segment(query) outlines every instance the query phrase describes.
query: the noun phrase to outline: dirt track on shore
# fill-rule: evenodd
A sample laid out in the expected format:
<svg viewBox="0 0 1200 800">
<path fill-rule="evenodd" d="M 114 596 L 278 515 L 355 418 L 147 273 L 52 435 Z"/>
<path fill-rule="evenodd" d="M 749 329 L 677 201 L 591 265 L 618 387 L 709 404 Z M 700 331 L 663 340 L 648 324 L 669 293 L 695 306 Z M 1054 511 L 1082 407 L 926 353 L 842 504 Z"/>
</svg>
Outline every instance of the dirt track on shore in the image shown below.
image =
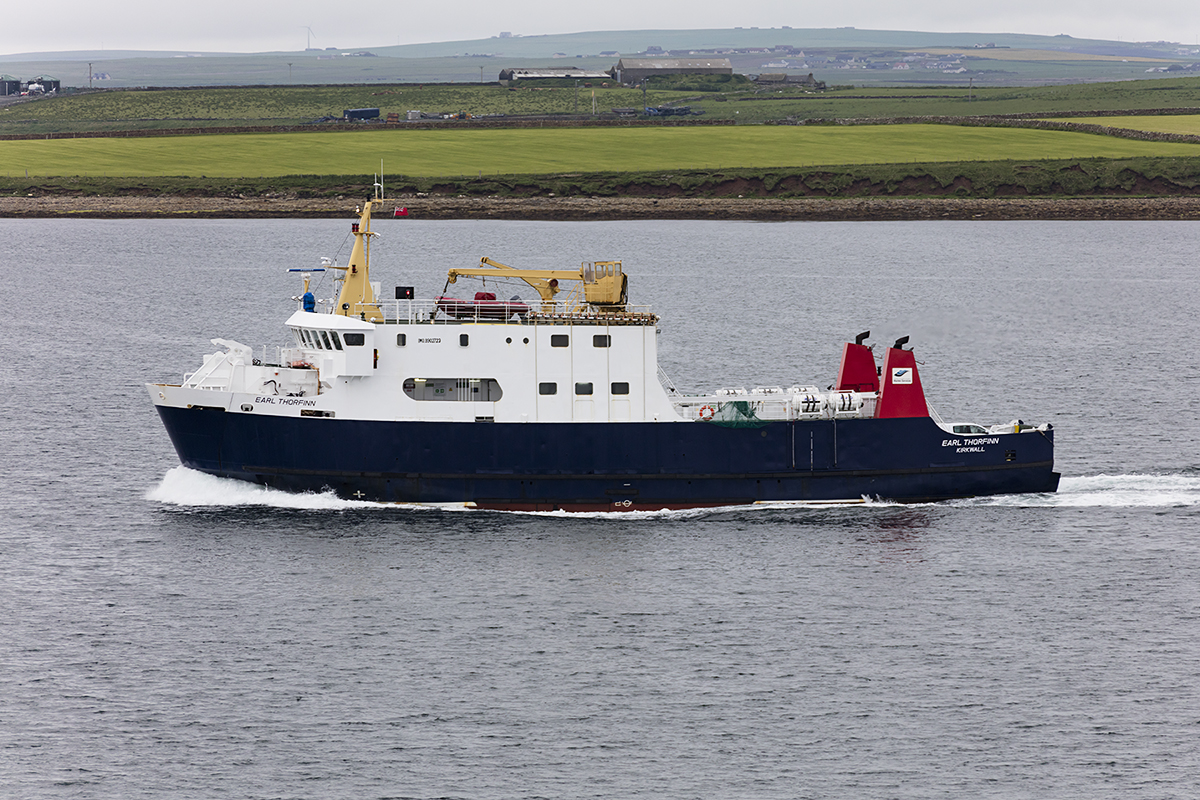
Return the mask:
<svg viewBox="0 0 1200 800">
<path fill-rule="evenodd" d="M 769 221 L 902 220 L 954 219 L 1200 220 L 1200 197 L 1028 198 L 982 199 L 956 198 L 832 198 L 754 199 L 538 197 L 521 199 L 429 196 L 396 198 L 394 203 L 408 207 L 411 217 L 421 219 L 626 220 L 655 219 L 723 219 Z M 326 199 L 194 197 L 176 196 L 78 197 L 56 196 L 34 197 L 0 197 L 0 218 L 348 218 L 352 213 L 357 198 Z"/>
</svg>

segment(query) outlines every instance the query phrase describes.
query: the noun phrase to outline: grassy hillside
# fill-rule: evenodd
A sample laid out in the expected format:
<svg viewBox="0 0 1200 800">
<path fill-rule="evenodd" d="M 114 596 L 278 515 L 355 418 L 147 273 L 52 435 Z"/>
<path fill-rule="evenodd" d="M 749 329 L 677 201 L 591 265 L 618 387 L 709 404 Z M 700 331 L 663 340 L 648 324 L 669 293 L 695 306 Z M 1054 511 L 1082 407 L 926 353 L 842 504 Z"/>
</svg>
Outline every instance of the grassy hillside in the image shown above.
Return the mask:
<svg viewBox="0 0 1200 800">
<path fill-rule="evenodd" d="M 512 114 L 569 114 L 577 108 L 585 113 L 591 109 L 591 89 L 580 89 L 577 107 L 574 87 L 508 89 L 494 84 L 485 86 L 405 85 L 382 86 L 211 88 L 203 89 L 110 91 L 45 98 L 0 109 L 0 133 L 44 133 L 62 131 L 120 130 L 155 128 L 260 125 L 296 125 L 327 116 L 341 116 L 344 109 L 374 107 L 403 116 L 411 109 L 435 113 L 469 112 L 473 115 Z M 596 85 L 598 108 L 606 112 L 615 106 L 641 106 L 642 91 L 618 87 L 615 83 L 606 88 Z M 646 99 L 651 105 L 680 97 L 681 93 L 649 91 Z"/>
<path fill-rule="evenodd" d="M 1200 136 L 1200 115 L 1173 115 L 1171 116 L 1124 116 L 1102 117 L 1083 117 L 1072 119 L 1073 122 L 1101 125 L 1102 126 L 1163 133 Z"/>
<path fill-rule="evenodd" d="M 301 126 L 304 132 L 0 141 L 0 193 L 189 193 L 229 195 L 362 193 L 382 160 L 391 185 L 417 192 L 516 195 L 547 194 L 745 196 L 767 195 L 960 194 L 964 196 L 1195 193 L 1200 185 L 1200 144 L 1139 141 L 1079 132 L 950 125 L 754 125 L 647 127 L 479 127 L 469 122 L 443 122 L 436 128 L 332 123 L 307 127 L 303 123 L 354 107 L 379 107 L 384 111 L 468 112 L 475 115 L 572 115 L 577 97 L 573 86 L 506 89 L 496 85 L 355 85 L 341 86 L 212 88 L 181 90 L 108 91 L 41 99 L 0 108 L 0 134 L 251 126 Z M 1016 88 L 943 86 L 914 89 L 845 89 L 809 94 L 797 89 L 691 93 L 651 89 L 645 102 L 687 104 L 707 111 L 702 120 L 732 120 L 740 123 L 997 115 L 1071 116 L 1072 120 L 1169 133 L 1198 133 L 1197 115 L 1095 117 L 1105 111 L 1158 111 L 1200 107 L 1200 78 L 1166 78 L 1148 81 Z M 596 85 L 597 109 L 643 105 L 641 91 Z M 579 89 L 579 111 L 590 112 L 592 89 Z"/>
<path fill-rule="evenodd" d="M 705 109 L 710 118 L 735 118 L 742 122 L 758 122 L 791 118 L 796 120 L 933 116 L 972 116 L 1030 114 L 1063 114 L 1094 111 L 1147 110 L 1178 108 L 1200 108 L 1200 78 L 1188 77 L 1092 84 L 1024 87 L 958 87 L 850 89 L 814 94 L 785 89 L 754 93 L 722 102 L 707 98 L 699 98 L 690 104 Z"/>
<path fill-rule="evenodd" d="M 542 196 L 573 197 L 729 198 L 740 197 L 956 197 L 965 198 L 1189 196 L 1200 192 L 1200 156 L 1179 158 L 1091 159 L 852 165 L 814 168 L 677 170 L 646 172 L 585 172 L 533 175 L 435 176 L 387 176 L 388 197 L 411 195 L 520 198 Z M 373 174 L 350 175 L 295 175 L 260 178 L 99 177 L 27 178 L 0 176 L 0 196 L 114 197 L 179 195 L 191 197 L 236 198 L 267 198 L 276 203 L 279 212 L 287 213 L 287 199 L 363 197 L 372 193 Z"/>
<path fill-rule="evenodd" d="M 394 84 L 379 86 L 250 87 L 177 90 L 109 91 L 41 99 L 0 108 L 0 134 L 254 125 L 294 125 L 359 107 L 375 107 L 404 114 L 410 108 L 430 112 L 467 112 L 477 115 L 565 114 L 590 112 L 593 89 L 580 88 L 577 107 L 574 87 L 522 88 L 512 90 L 495 85 L 430 85 Z M 745 123 L 775 120 L 1019 114 L 1045 114 L 1200 107 L 1200 77 L 1093 84 L 1006 88 L 931 87 L 918 89 L 846 89 L 808 95 L 799 89 L 750 89 L 722 94 L 649 90 L 644 99 L 650 106 L 672 101 L 705 110 L 707 119 L 727 119 Z M 605 112 L 614 107 L 642 107 L 641 91 L 594 84 L 598 111 Z"/>
</svg>

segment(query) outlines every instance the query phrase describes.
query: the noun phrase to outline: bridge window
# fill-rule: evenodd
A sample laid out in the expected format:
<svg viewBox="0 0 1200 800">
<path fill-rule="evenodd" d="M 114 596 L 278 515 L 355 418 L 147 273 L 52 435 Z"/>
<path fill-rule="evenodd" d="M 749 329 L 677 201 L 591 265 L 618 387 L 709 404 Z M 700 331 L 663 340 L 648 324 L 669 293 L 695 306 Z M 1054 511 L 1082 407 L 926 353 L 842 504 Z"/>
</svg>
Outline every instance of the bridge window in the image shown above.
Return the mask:
<svg viewBox="0 0 1200 800">
<path fill-rule="evenodd" d="M 347 346 L 365 346 L 365 333 L 345 333 L 343 336 L 344 341 Z"/>
</svg>

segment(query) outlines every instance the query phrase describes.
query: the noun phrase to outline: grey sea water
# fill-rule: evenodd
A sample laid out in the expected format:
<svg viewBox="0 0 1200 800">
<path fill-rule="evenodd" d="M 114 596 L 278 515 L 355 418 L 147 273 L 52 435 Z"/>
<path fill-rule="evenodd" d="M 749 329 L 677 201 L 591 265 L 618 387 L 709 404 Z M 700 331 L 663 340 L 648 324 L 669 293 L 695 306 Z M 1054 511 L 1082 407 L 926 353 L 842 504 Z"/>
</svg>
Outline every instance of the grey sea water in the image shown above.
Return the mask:
<svg viewBox="0 0 1200 800">
<path fill-rule="evenodd" d="M 920 506 L 787 507 L 583 516 L 435 511 L 286 495 L 181 469 L 141 384 L 194 371 L 215 336 L 275 347 L 299 283 L 284 270 L 348 252 L 349 221 L 0 221 L 9 292 L 0 331 L 7 348 L 0 388 L 0 797 L 485 798 L 1179 798 L 1200 793 L 1200 435 L 1195 348 L 1200 291 L 1198 223 L 442 223 L 411 220 L 380 223 L 373 278 L 438 294 L 448 269 L 488 256 L 517 266 L 548 267 L 606 258 L 624 259 L 634 301 L 651 303 L 662 316 L 659 360 L 680 389 L 832 382 L 842 342 L 868 328 L 879 343 L 910 334 L 930 400 L 948 420 L 1054 422 L 1063 489 L 1055 496 L 1002 497 Z"/>
</svg>

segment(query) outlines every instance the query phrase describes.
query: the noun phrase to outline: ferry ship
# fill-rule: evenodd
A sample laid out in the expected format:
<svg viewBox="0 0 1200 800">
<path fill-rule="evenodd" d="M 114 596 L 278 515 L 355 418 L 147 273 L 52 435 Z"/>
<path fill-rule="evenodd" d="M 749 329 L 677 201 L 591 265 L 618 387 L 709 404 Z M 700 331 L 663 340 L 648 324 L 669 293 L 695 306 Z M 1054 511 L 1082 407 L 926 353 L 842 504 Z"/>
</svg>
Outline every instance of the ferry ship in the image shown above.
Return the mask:
<svg viewBox="0 0 1200 800">
<path fill-rule="evenodd" d="M 628 301 L 628 278 L 620 261 L 587 262 L 572 270 L 517 269 L 487 258 L 471 268 L 449 270 L 447 289 L 463 277 L 518 281 L 538 294 L 536 302 L 498 299 L 491 293 L 418 299 L 411 287 L 396 287 L 396 299 L 383 299 L 369 272 L 372 215 L 386 204 L 378 192 L 359 207 L 349 264 L 304 269 L 297 310 L 285 321 L 292 343 L 258 359 L 249 345 L 213 338 L 220 349 L 180 382 L 146 384 L 182 464 L 195 470 L 295 492 L 334 492 L 340 497 L 381 502 L 512 510 L 625 511 L 788 503 L 863 502 L 871 498 L 919 503 L 985 495 L 1057 491 L 1052 425 L 945 423 L 926 402 L 915 356 L 903 338 L 884 350 L 879 365 L 863 334 L 845 343 L 837 379 L 827 390 L 812 386 L 726 388 L 702 395 L 681 394 L 666 380 L 657 363 L 658 315 Z M 337 300 L 318 302 L 310 289 L 311 272 L 332 269 Z"/>
</svg>

